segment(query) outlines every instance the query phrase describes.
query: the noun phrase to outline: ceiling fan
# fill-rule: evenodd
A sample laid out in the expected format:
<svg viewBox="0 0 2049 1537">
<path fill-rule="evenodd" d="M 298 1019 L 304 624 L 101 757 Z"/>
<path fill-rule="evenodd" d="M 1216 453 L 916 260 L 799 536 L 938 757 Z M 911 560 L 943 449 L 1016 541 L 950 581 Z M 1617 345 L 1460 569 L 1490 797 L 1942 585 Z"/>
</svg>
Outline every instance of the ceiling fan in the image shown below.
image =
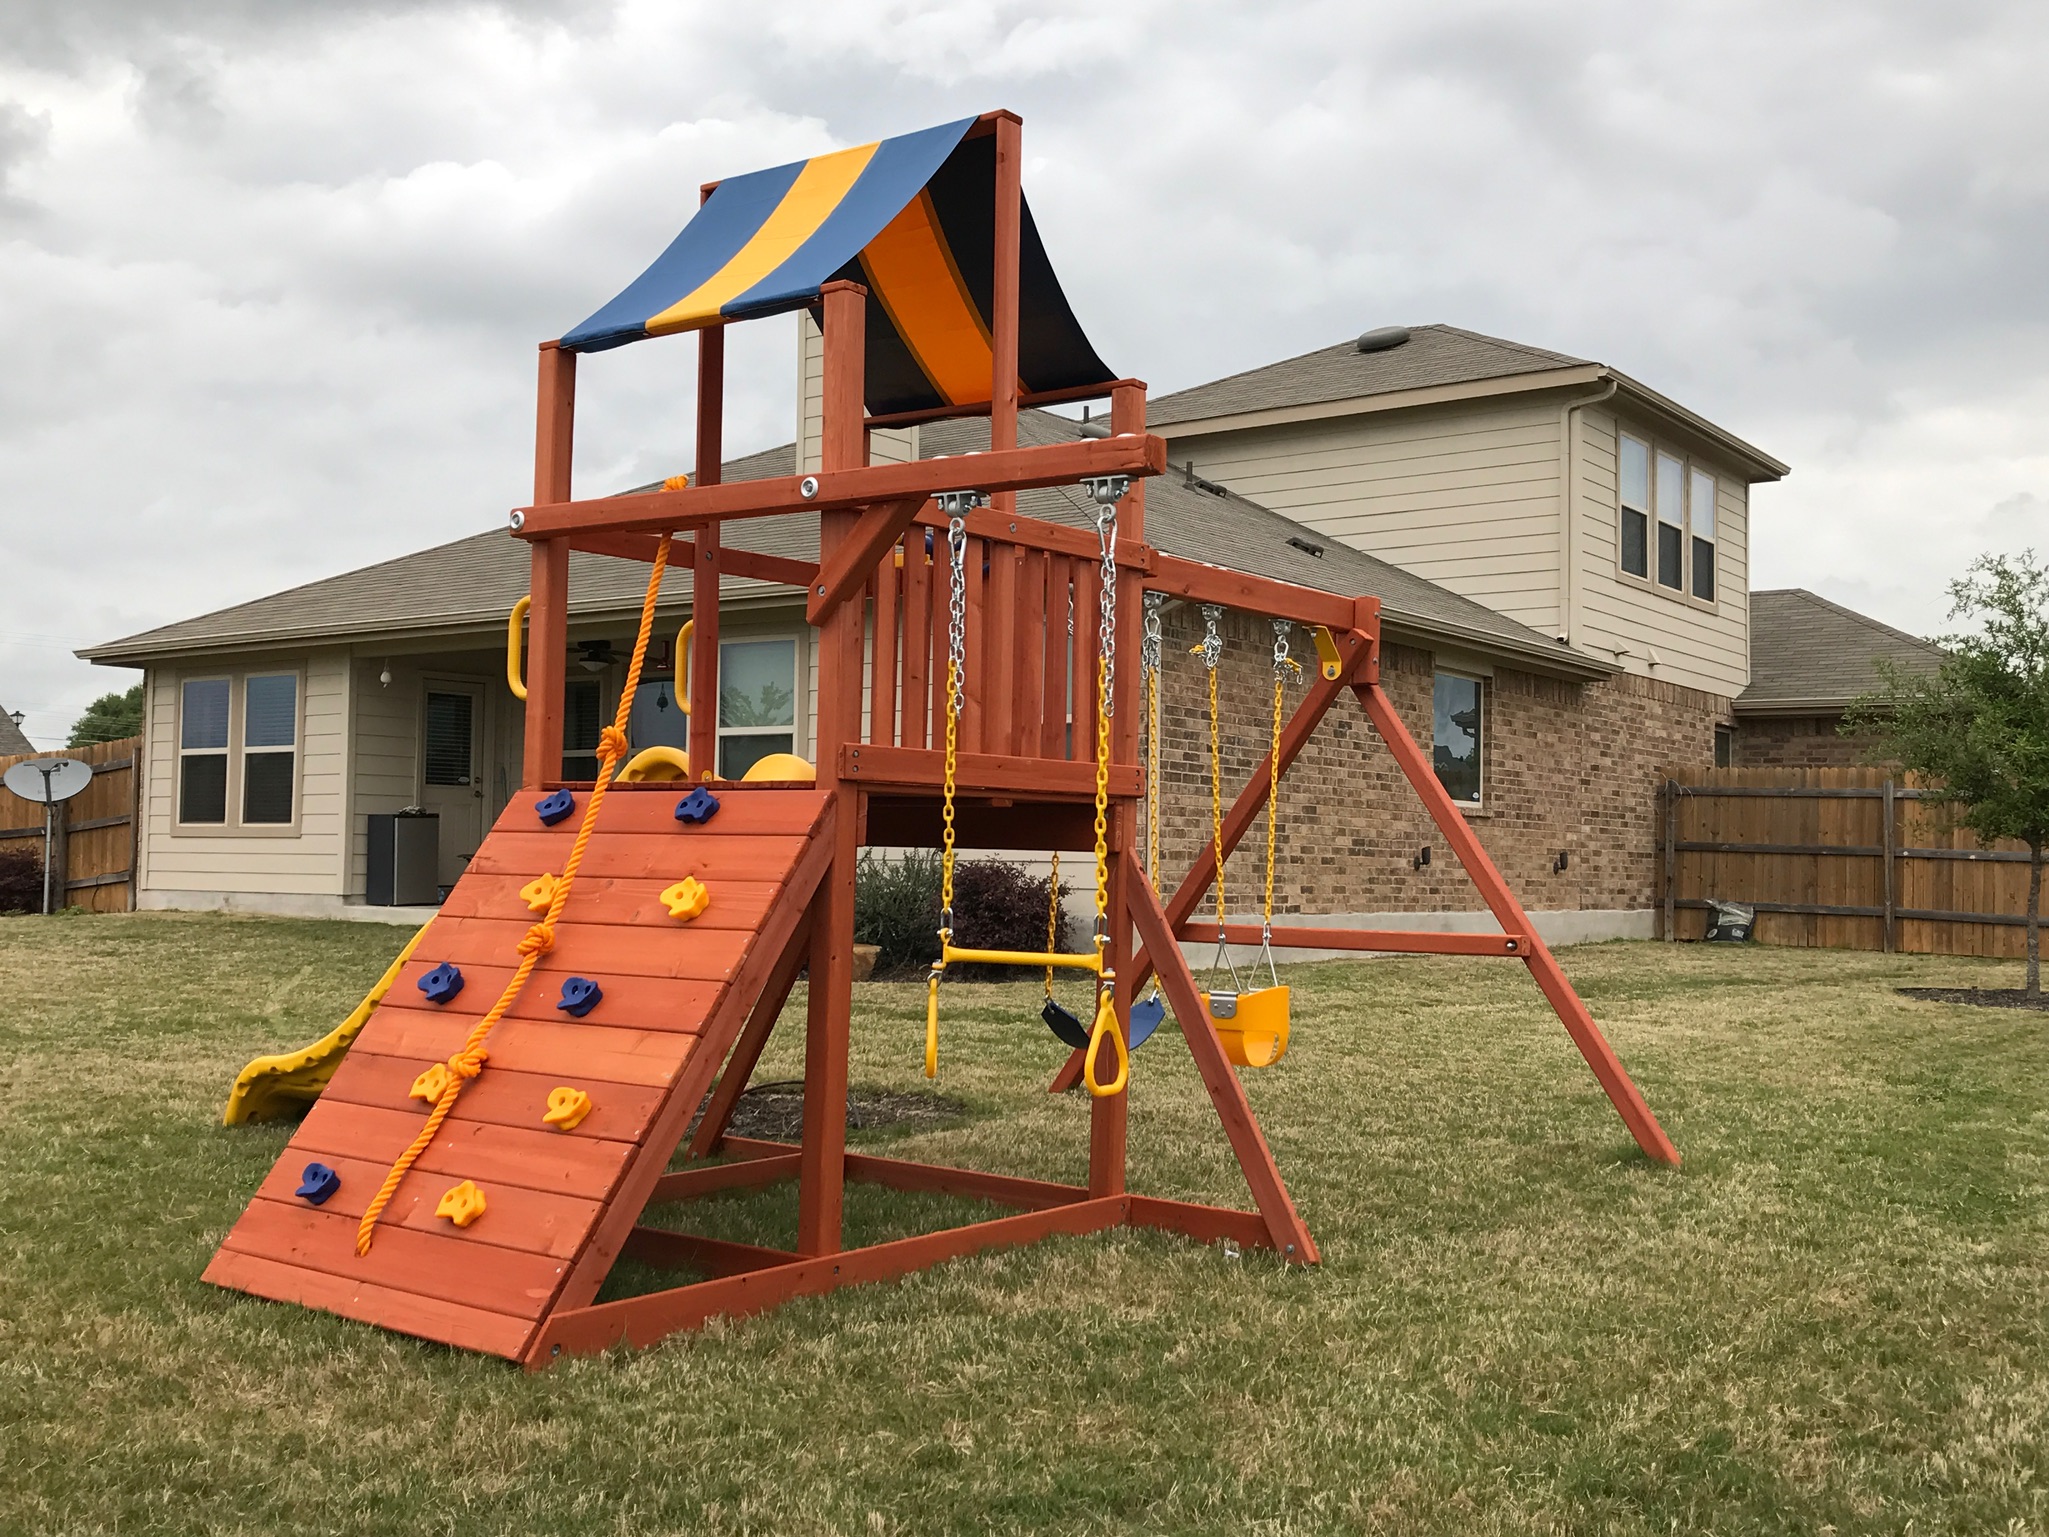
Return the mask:
<svg viewBox="0 0 2049 1537">
<path fill-rule="evenodd" d="M 614 651 L 609 640 L 583 640 L 578 643 L 581 653 L 577 660 L 584 670 L 593 673 L 601 672 L 608 667 L 622 662 L 626 659 Z"/>
</svg>

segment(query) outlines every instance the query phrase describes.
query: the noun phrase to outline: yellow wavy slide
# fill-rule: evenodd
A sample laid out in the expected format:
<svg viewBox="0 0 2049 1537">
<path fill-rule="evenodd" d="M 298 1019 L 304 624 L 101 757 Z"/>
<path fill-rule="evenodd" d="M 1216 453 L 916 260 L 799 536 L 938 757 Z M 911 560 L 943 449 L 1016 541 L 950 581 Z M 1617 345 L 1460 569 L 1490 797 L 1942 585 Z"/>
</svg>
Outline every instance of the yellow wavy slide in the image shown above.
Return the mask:
<svg viewBox="0 0 2049 1537">
<path fill-rule="evenodd" d="M 354 1038 L 386 994 L 427 930 L 424 925 L 411 939 L 355 1009 L 335 1029 L 311 1045 L 299 1050 L 257 1057 L 238 1073 L 223 1112 L 223 1125 L 280 1120 L 318 1099 Z"/>
</svg>

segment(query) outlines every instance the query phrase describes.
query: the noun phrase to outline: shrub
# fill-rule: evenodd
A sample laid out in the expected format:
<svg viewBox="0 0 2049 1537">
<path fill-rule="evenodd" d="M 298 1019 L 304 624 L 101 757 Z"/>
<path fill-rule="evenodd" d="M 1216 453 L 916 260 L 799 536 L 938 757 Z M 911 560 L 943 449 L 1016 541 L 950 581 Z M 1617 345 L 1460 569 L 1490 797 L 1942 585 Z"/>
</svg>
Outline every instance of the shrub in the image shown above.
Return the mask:
<svg viewBox="0 0 2049 1537">
<path fill-rule="evenodd" d="M 42 902 L 42 864 L 37 854 L 28 849 L 0 850 L 0 913 L 17 912 L 40 913 Z"/>
<path fill-rule="evenodd" d="M 941 859 L 935 851 L 915 851 L 887 861 L 864 852 L 856 879 L 855 940 L 879 946 L 877 974 L 901 974 L 926 969 L 938 955 L 937 927 L 940 915 Z M 966 948 L 1040 951 L 1045 947 L 1048 882 L 1007 861 L 961 861 L 955 873 L 955 943 Z M 1016 975 L 1015 968 L 962 967 L 959 974 L 968 978 Z M 1068 949 L 1071 925 L 1063 911 L 1059 920 L 1058 948 Z"/>
</svg>

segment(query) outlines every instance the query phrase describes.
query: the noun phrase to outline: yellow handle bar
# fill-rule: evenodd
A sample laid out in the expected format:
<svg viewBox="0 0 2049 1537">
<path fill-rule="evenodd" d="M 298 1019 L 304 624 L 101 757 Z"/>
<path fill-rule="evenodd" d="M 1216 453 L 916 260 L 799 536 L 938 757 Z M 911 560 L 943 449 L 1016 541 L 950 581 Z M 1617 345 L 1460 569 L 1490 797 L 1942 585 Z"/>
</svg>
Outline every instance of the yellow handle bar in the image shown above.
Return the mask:
<svg viewBox="0 0 2049 1537">
<path fill-rule="evenodd" d="M 685 718 L 691 714 L 690 689 L 688 669 L 688 650 L 694 627 L 694 620 L 684 622 L 678 633 L 675 646 L 676 697 Z"/>
<path fill-rule="evenodd" d="M 938 991 L 941 978 L 940 968 L 935 967 L 929 975 L 926 1027 L 925 1076 L 929 1079 L 936 1079 L 938 1058 Z"/>
<path fill-rule="evenodd" d="M 1100 975 L 1102 968 L 1100 952 L 1073 954 L 1022 952 L 1000 950 L 966 949 L 944 946 L 942 954 L 943 961 L 949 965 L 956 962 L 1037 967 L 1053 966 L 1092 971 Z"/>
<path fill-rule="evenodd" d="M 512 607 L 508 620 L 506 662 L 506 675 L 508 686 L 515 698 L 524 701 L 527 697 L 527 689 L 522 677 L 522 626 L 531 605 L 530 594 L 521 597 Z"/>
</svg>

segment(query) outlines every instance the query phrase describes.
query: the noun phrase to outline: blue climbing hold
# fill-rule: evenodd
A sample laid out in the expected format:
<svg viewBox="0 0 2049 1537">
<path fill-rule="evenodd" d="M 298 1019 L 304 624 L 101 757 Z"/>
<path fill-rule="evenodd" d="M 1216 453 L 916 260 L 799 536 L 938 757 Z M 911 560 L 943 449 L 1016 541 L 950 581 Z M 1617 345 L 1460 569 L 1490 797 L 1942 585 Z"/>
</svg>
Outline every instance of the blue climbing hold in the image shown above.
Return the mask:
<svg viewBox="0 0 2049 1537">
<path fill-rule="evenodd" d="M 556 1005 L 558 1009 L 575 1018 L 581 1018 L 590 1013 L 602 999 L 602 990 L 597 982 L 583 977 L 570 977 L 564 982 L 560 999 Z"/>
<path fill-rule="evenodd" d="M 417 985 L 429 1002 L 437 1004 L 444 1004 L 454 999 L 463 989 L 464 980 L 458 968 L 451 963 L 443 962 L 420 978 Z"/>
<path fill-rule="evenodd" d="M 1133 1050 L 1143 1045 L 1163 1022 L 1166 1010 L 1164 1001 L 1156 991 L 1146 998 L 1135 1001 L 1129 1010 L 1128 1047 Z"/>
<path fill-rule="evenodd" d="M 301 1182 L 295 1194 L 316 1206 L 321 1205 L 338 1190 L 341 1181 L 338 1172 L 325 1164 L 316 1161 L 307 1163 L 303 1170 Z"/>
<path fill-rule="evenodd" d="M 570 791 L 558 789 L 535 803 L 535 811 L 543 825 L 553 826 L 570 816 L 575 811 L 575 800 Z"/>
<path fill-rule="evenodd" d="M 708 790 L 701 786 L 693 789 L 676 806 L 674 815 L 677 820 L 695 825 L 702 825 L 718 812 L 720 803 Z"/>
</svg>

